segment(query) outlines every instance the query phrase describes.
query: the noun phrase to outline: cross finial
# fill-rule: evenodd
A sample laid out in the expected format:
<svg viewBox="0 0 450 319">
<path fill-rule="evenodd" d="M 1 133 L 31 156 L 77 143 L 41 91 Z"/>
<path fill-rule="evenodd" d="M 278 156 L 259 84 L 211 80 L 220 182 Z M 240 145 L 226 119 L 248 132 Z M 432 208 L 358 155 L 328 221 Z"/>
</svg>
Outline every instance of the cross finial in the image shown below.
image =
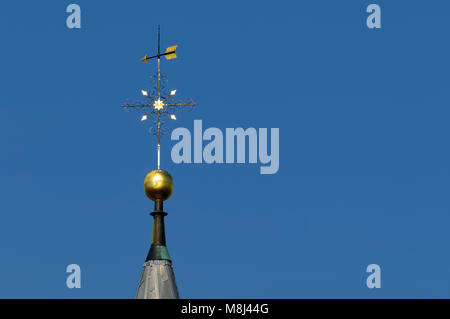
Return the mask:
<svg viewBox="0 0 450 319">
<path fill-rule="evenodd" d="M 160 137 L 163 132 L 161 126 L 165 122 L 161 121 L 163 116 L 168 116 L 173 120 L 177 120 L 174 112 L 178 109 L 185 107 L 192 107 L 196 105 L 194 102 L 190 101 L 189 102 L 175 101 L 176 90 L 166 91 L 165 86 L 166 78 L 160 74 L 160 59 L 163 55 L 168 60 L 177 58 L 176 53 L 177 45 L 168 47 L 164 53 L 160 54 L 160 27 L 158 24 L 158 48 L 157 55 L 149 57 L 146 55 L 140 60 L 146 63 L 151 59 L 157 58 L 157 74 L 153 79 L 156 84 L 151 91 L 141 90 L 142 95 L 149 100 L 143 103 L 129 104 L 124 104 L 120 106 L 128 109 L 129 108 L 143 108 L 141 109 L 151 108 L 141 117 L 141 121 L 146 121 L 149 117 L 154 116 L 154 126 L 152 129 L 153 133 L 157 136 L 157 147 L 158 169 L 160 169 Z"/>
</svg>

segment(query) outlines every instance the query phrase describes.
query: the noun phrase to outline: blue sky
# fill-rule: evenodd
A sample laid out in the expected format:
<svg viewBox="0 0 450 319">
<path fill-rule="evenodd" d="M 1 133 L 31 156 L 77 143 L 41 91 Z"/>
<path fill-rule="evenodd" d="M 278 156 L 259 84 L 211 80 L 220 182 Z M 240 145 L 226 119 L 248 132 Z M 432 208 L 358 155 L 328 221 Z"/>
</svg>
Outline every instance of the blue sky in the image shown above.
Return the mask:
<svg viewBox="0 0 450 319">
<path fill-rule="evenodd" d="M 449 170 L 449 80 L 448 1 L 223 1 L 119 1 L 74 1 L 7 1 L 0 10 L 0 147 L 2 151 L 0 170 L 0 298 L 134 298 L 142 264 L 150 246 L 153 205 L 143 192 L 143 177 L 156 166 L 155 141 L 137 114 L 124 112 L 119 106 L 129 98 L 139 98 L 140 90 L 147 88 L 156 64 L 143 64 L 139 58 L 156 50 L 156 27 L 161 23 L 163 47 L 179 44 L 178 60 L 163 61 L 162 70 L 179 95 L 192 97 L 200 105 L 192 112 L 179 114 L 178 121 L 170 126 L 192 128 L 194 119 L 202 119 L 204 128 L 280 128 L 280 169 L 276 175 L 260 175 L 258 164 L 173 164 L 169 152 L 174 143 L 167 135 L 162 140 L 162 166 L 174 176 L 175 192 L 165 204 L 167 241 L 182 298 L 415 298 L 450 297 Z M 372 2 L 382 6 L 382 29 L 370 30 L 365 26 L 366 8 Z M 67 289 L 65 267 L 76 262 L 82 269 L 82 289 Z M 78 3 L 82 11 L 82 28 L 78 30 L 66 28 L 67 4 Z M 368 289 L 365 284 L 367 264 L 380 264 L 382 289 Z"/>
</svg>

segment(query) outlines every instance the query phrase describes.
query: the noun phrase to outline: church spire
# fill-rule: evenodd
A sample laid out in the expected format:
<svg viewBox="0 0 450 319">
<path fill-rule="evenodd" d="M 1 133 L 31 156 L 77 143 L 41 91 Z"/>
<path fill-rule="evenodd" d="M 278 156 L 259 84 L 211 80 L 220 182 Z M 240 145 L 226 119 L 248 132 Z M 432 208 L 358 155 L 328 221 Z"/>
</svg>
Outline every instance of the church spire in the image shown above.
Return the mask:
<svg viewBox="0 0 450 319">
<path fill-rule="evenodd" d="M 163 202 L 169 198 L 173 190 L 173 181 L 171 176 L 167 171 L 161 170 L 154 170 L 147 175 L 144 182 L 144 186 L 147 196 L 155 202 L 155 206 L 154 210 L 151 214 L 153 217 L 153 229 L 151 246 L 144 265 L 137 292 L 136 298 L 143 299 L 166 299 L 179 298 L 179 296 L 171 261 L 166 244 L 164 218 L 167 214 L 163 209 Z"/>
<path fill-rule="evenodd" d="M 153 87 L 150 91 L 142 90 L 141 94 L 149 100 L 145 102 L 132 104 L 128 103 L 121 106 L 128 110 L 133 109 L 145 110 L 145 114 L 141 117 L 141 121 L 145 121 L 152 116 L 154 125 L 151 129 L 152 133 L 157 136 L 157 169 L 152 171 L 145 176 L 144 185 L 145 193 L 154 203 L 154 210 L 151 214 L 153 218 L 153 230 L 151 246 L 144 264 L 136 296 L 140 299 L 179 298 L 179 296 L 171 261 L 166 244 L 164 218 L 168 214 L 163 209 L 163 202 L 169 198 L 173 191 L 173 181 L 171 175 L 166 171 L 161 169 L 161 154 L 160 150 L 161 136 L 164 132 L 163 126 L 165 117 L 176 121 L 175 111 L 185 108 L 191 108 L 197 104 L 190 100 L 186 102 L 175 101 L 176 90 L 168 91 L 165 86 L 167 80 L 161 73 L 160 61 L 162 56 L 169 60 L 177 58 L 176 51 L 177 45 L 168 47 L 164 53 L 160 53 L 160 28 L 158 24 L 158 35 L 157 54 L 150 57 L 146 55 L 140 60 L 146 63 L 152 59 L 157 58 L 157 74 L 153 77 L 154 83 Z"/>
</svg>

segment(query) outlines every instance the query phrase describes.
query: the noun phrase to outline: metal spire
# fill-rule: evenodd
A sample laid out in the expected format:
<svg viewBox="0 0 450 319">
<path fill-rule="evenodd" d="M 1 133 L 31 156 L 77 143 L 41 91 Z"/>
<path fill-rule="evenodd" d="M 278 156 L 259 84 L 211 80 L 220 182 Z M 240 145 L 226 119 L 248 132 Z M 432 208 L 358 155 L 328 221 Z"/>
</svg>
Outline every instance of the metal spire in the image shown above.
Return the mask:
<svg viewBox="0 0 450 319">
<path fill-rule="evenodd" d="M 168 214 L 163 211 L 163 206 L 162 201 L 155 201 L 155 211 L 150 214 L 154 217 L 153 233 L 151 247 L 144 264 L 136 295 L 136 299 L 179 299 L 179 294 L 170 256 L 166 246 L 164 219 L 164 217 Z"/>
<path fill-rule="evenodd" d="M 160 169 L 160 147 L 161 135 L 165 133 L 162 129 L 163 123 L 164 125 L 163 116 L 167 116 L 173 120 L 177 120 L 174 112 L 178 109 L 185 107 L 192 107 L 197 105 L 190 100 L 189 102 L 175 101 L 174 98 L 177 90 L 166 91 L 165 87 L 165 83 L 167 80 L 161 73 L 160 61 L 162 56 L 169 60 L 177 58 L 176 51 L 178 45 L 168 47 L 164 53 L 160 53 L 160 27 L 158 24 L 158 34 L 157 55 L 149 57 L 146 54 L 140 61 L 147 63 L 148 60 L 157 58 L 157 73 L 153 80 L 155 80 L 156 84 L 151 91 L 141 90 L 142 95 L 149 99 L 151 101 L 143 103 L 125 104 L 120 106 L 127 109 L 132 108 L 142 108 L 151 107 L 151 109 L 141 117 L 141 121 L 145 121 L 154 114 L 154 125 L 151 130 L 154 135 L 157 135 L 157 157 L 158 169 Z"/>
</svg>

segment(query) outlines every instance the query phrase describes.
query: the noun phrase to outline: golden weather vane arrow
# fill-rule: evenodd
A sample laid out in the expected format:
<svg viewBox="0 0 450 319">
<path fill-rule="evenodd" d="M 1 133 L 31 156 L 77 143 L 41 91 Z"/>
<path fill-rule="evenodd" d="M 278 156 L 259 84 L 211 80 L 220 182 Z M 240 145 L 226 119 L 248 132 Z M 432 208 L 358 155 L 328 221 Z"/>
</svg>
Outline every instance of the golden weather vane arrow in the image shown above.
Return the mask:
<svg viewBox="0 0 450 319">
<path fill-rule="evenodd" d="M 147 61 L 154 58 L 158 58 L 158 59 L 162 56 L 163 56 L 168 60 L 172 59 L 177 58 L 176 53 L 176 49 L 178 45 L 176 45 L 174 46 L 168 47 L 164 53 L 162 54 L 158 53 L 158 55 L 153 56 L 149 57 L 146 55 L 141 59 L 139 59 L 143 62 L 147 63 Z"/>
<path fill-rule="evenodd" d="M 157 58 L 157 71 L 156 80 L 157 84 L 151 92 L 145 90 L 141 90 L 142 95 L 149 99 L 150 101 L 146 103 L 126 104 L 120 106 L 128 109 L 129 108 L 141 108 L 150 107 L 151 109 L 141 117 L 141 121 L 146 121 L 153 113 L 156 117 L 154 134 L 157 135 L 157 147 L 158 171 L 160 168 L 160 137 L 162 133 L 161 126 L 163 123 L 161 120 L 163 115 L 168 115 L 172 120 L 176 120 L 176 117 L 174 113 L 175 109 L 186 106 L 196 106 L 195 102 L 182 102 L 178 103 L 172 100 L 176 93 L 176 90 L 172 90 L 165 95 L 164 90 L 165 88 L 162 83 L 162 77 L 160 69 L 160 60 L 163 55 L 168 60 L 177 58 L 176 51 L 178 45 L 168 47 L 164 53 L 160 53 L 160 27 L 158 24 L 158 54 L 150 57 L 146 55 L 140 60 L 146 63 L 151 59 Z"/>
</svg>

